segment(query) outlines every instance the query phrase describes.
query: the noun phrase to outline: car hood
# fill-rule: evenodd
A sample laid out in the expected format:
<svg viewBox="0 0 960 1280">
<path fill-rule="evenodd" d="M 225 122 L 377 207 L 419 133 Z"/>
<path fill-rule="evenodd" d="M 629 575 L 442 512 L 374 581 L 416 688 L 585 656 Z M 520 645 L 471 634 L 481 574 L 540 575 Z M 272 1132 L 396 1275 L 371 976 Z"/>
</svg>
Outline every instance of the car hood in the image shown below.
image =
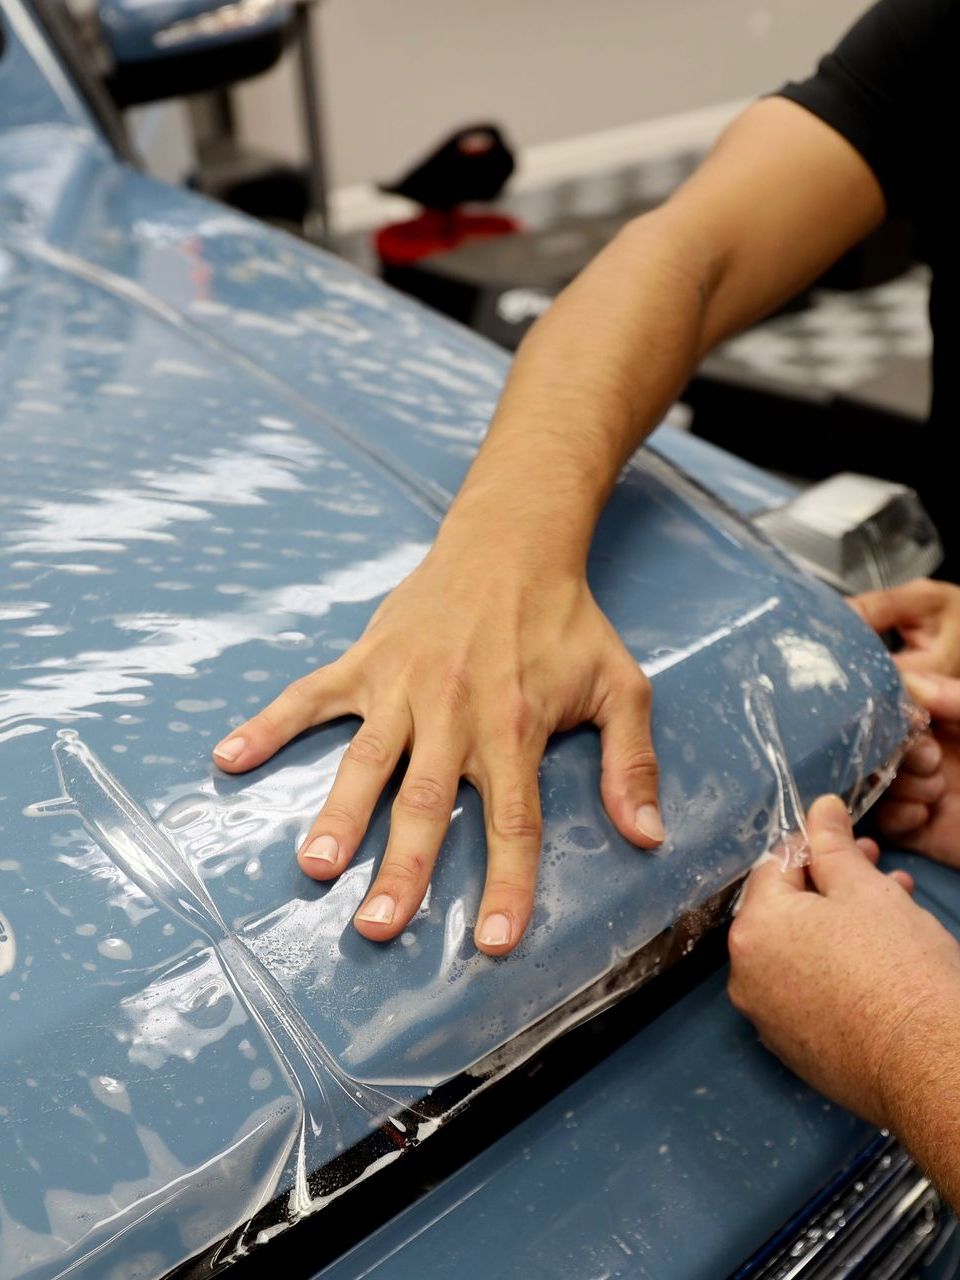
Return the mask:
<svg viewBox="0 0 960 1280">
<path fill-rule="evenodd" d="M 426 903 L 403 936 L 386 949 L 362 940 L 350 923 L 385 846 L 389 805 L 384 802 L 352 867 L 329 887 L 303 878 L 292 853 L 326 794 L 355 724 L 343 721 L 306 734 L 249 777 L 225 777 L 210 766 L 210 745 L 294 678 L 344 652 L 384 595 L 421 561 L 483 433 L 506 369 L 503 355 L 328 257 L 216 206 L 122 168 L 85 130 L 39 126 L 0 136 L 0 547 L 2 551 L 0 738 L 0 1000 L 5 1013 L 0 1178 L 0 1275 L 56 1275 L 159 1274 L 214 1247 L 218 1261 L 237 1255 L 422 1139 L 478 1086 L 664 961 L 649 945 L 666 936 L 682 951 L 749 867 L 816 793 L 834 789 L 860 803 L 907 733 L 898 677 L 879 643 L 834 594 L 792 568 L 734 515 L 648 448 L 626 467 L 599 528 L 589 567 L 595 596 L 652 680 L 667 840 L 661 852 L 643 855 L 616 835 L 600 804 L 598 735 L 588 727 L 552 741 L 543 765 L 544 851 L 534 920 L 518 952 L 502 962 L 475 953 L 471 941 L 486 855 L 478 796 L 463 787 Z"/>
</svg>

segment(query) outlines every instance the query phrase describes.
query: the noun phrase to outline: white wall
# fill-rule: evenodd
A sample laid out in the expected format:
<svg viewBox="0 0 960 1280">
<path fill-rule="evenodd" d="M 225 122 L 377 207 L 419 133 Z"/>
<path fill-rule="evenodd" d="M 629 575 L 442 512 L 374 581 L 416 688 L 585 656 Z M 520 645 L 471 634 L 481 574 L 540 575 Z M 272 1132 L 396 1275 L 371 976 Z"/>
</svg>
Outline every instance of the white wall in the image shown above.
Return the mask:
<svg viewBox="0 0 960 1280">
<path fill-rule="evenodd" d="M 491 118 L 503 124 L 521 149 L 750 96 L 804 73 L 865 6 L 868 0 L 318 0 L 316 16 L 323 67 L 331 182 L 338 187 L 391 177 L 450 130 L 469 121 Z M 290 61 L 237 93 L 242 132 L 250 142 L 293 159 L 302 154 Z"/>
</svg>

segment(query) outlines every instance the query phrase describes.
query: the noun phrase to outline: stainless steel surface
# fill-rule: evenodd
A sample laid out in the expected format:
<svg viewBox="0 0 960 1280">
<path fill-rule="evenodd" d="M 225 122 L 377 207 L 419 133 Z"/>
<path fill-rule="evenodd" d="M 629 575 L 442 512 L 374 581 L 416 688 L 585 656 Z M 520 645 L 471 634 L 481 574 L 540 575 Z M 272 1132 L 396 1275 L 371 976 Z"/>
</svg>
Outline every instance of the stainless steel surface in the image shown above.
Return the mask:
<svg viewBox="0 0 960 1280">
<path fill-rule="evenodd" d="M 903 485 L 853 473 L 841 473 L 811 487 L 782 506 L 755 516 L 754 523 L 799 564 L 839 589 L 852 593 L 893 586 L 934 572 L 943 560 L 943 550 L 937 532 L 914 491 Z"/>
</svg>

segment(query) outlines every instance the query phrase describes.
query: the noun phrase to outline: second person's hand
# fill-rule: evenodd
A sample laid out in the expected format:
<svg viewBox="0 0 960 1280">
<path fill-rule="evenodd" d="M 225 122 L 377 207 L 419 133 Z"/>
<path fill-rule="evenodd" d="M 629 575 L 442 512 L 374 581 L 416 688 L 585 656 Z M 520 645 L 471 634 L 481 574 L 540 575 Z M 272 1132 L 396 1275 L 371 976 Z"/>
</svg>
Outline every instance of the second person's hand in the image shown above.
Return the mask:
<svg viewBox="0 0 960 1280">
<path fill-rule="evenodd" d="M 904 646 L 893 658 L 902 672 L 926 672 L 960 677 L 960 587 L 945 582 L 928 579 L 916 579 L 901 586 L 865 593 L 850 599 L 851 607 L 878 633 L 898 631 Z"/>
<path fill-rule="evenodd" d="M 896 778 L 877 806 L 875 821 L 879 833 L 899 847 L 923 854 L 952 866 L 960 867 L 960 679 L 937 675 L 906 673 L 903 679 L 908 691 L 930 713 L 933 722 L 930 733 L 923 735 L 905 756 Z"/>
</svg>

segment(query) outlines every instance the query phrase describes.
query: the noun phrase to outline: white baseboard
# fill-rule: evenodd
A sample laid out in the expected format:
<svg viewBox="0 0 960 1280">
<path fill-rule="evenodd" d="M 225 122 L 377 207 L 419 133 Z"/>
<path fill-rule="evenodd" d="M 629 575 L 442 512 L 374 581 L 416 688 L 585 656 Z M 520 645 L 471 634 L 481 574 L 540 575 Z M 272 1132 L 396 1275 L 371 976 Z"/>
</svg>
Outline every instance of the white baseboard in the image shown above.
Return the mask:
<svg viewBox="0 0 960 1280">
<path fill-rule="evenodd" d="M 519 152 L 517 170 L 510 182 L 507 204 L 558 185 L 623 170 L 683 153 L 707 149 L 726 125 L 743 109 L 745 103 L 738 101 L 528 147 Z M 367 231 L 388 221 L 410 217 L 416 206 L 403 198 L 383 194 L 367 183 L 336 189 L 331 194 L 331 216 L 336 235 L 348 235 Z"/>
</svg>

